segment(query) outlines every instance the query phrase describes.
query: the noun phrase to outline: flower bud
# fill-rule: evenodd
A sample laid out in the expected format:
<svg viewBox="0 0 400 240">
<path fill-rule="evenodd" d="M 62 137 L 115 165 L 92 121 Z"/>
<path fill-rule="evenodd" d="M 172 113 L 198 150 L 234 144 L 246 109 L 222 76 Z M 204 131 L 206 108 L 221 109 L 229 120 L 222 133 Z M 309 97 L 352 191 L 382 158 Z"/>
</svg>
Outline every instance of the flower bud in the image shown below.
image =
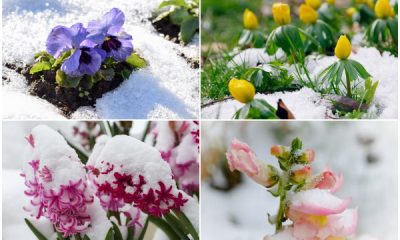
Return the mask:
<svg viewBox="0 0 400 240">
<path fill-rule="evenodd" d="M 301 160 L 300 161 L 305 164 L 310 164 L 314 161 L 315 155 L 315 154 L 314 150 L 310 149 L 311 150 L 307 150 L 303 152 L 301 156 Z"/>
<path fill-rule="evenodd" d="M 255 95 L 255 88 L 252 83 L 246 80 L 239 80 L 234 78 L 229 82 L 228 87 L 230 92 L 233 97 L 238 101 L 246 104 L 247 103 L 252 101 Z"/>
<path fill-rule="evenodd" d="M 258 28 L 258 20 L 256 15 L 251 10 L 247 9 L 245 9 L 243 16 L 243 24 L 246 29 L 253 30 Z"/>
<path fill-rule="evenodd" d="M 283 146 L 279 145 L 276 145 L 272 146 L 270 151 L 271 155 L 272 155 L 279 158 L 280 157 L 282 157 L 286 151 L 286 148 Z"/>
<path fill-rule="evenodd" d="M 253 180 L 261 185 L 266 187 L 268 188 L 273 186 L 278 182 L 279 178 L 278 170 L 274 167 L 273 166 L 260 161 L 258 161 L 260 168 L 260 170 L 258 174 L 253 176 L 252 177 Z"/>
<path fill-rule="evenodd" d="M 251 177 L 258 174 L 260 170 L 260 166 L 258 164 L 256 160 L 256 156 L 252 150 L 247 144 L 236 139 L 232 139 L 231 145 L 226 154 L 227 159 L 229 167 L 231 171 L 236 170 L 243 172 Z"/>
<path fill-rule="evenodd" d="M 390 4 L 389 0 L 378 0 L 375 5 L 375 14 L 377 17 L 382 19 L 385 18 L 394 16 L 395 14 L 393 7 Z"/>
<path fill-rule="evenodd" d="M 371 9 L 374 9 L 374 1 L 372 0 L 366 0 L 365 4 Z"/>
<path fill-rule="evenodd" d="M 272 6 L 272 11 L 274 20 L 277 24 L 281 25 L 285 25 L 291 23 L 290 8 L 288 4 L 280 3 L 274 3 Z"/>
<path fill-rule="evenodd" d="M 346 11 L 346 15 L 350 18 L 354 17 L 353 16 L 357 11 L 357 9 L 353 7 L 349 7 L 351 8 L 347 8 Z"/>
<path fill-rule="evenodd" d="M 326 1 L 328 4 L 335 5 L 336 1 L 334 0 L 326 0 Z"/>
<path fill-rule="evenodd" d="M 310 6 L 311 7 L 315 9 L 318 9 L 319 8 L 321 4 L 320 0 L 305 0 L 305 4 Z"/>
<path fill-rule="evenodd" d="M 299 9 L 299 16 L 301 21 L 306 24 L 312 24 L 316 22 L 318 18 L 318 14 L 316 10 L 315 11 L 312 7 L 308 6 L 310 5 L 302 4 Z"/>
<path fill-rule="evenodd" d="M 300 164 L 300 166 L 291 170 L 290 179 L 294 182 L 298 184 L 305 182 L 311 175 L 312 174 L 312 170 L 310 166 L 301 166 Z"/>
<path fill-rule="evenodd" d="M 307 187 L 308 189 L 315 188 L 321 189 L 328 190 L 331 192 L 335 192 L 336 191 L 342 186 L 343 182 L 343 175 L 336 175 L 330 170 L 328 169 L 323 172 L 315 176 L 307 183 Z"/>
<path fill-rule="evenodd" d="M 341 60 L 347 59 L 350 55 L 351 54 L 352 46 L 346 35 L 342 35 L 337 42 L 335 49 L 335 56 Z"/>
</svg>

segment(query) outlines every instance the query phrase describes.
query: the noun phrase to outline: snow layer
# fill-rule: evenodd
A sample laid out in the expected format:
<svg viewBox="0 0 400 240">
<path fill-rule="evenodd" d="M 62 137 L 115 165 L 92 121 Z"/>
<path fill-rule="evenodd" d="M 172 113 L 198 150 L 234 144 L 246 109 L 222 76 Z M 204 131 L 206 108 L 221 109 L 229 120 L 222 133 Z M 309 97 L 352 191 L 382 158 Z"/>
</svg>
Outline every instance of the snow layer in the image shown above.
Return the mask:
<svg viewBox="0 0 400 240">
<path fill-rule="evenodd" d="M 27 0 L 4 0 L 3 5 L 3 34 L 8 37 L 2 39 L 3 47 L 3 63 L 27 64 L 33 62 L 33 54 L 44 49 L 47 36 L 52 27 L 60 24 L 69 26 L 76 22 L 81 22 L 85 24 L 90 20 L 99 18 L 112 7 L 117 7 L 124 11 L 126 18 L 124 27 L 127 32 L 133 35 L 133 43 L 136 50 L 150 63 L 148 67 L 132 74 L 121 86 L 97 100 L 95 108 L 84 107 L 79 109 L 71 117 L 76 118 L 169 118 L 196 118 L 198 114 L 198 82 L 199 74 L 197 69 L 191 69 L 183 58 L 179 56 L 182 52 L 189 57 L 198 58 L 198 35 L 188 46 L 180 46 L 165 39 L 156 32 L 148 19 L 161 0 L 134 1 L 114 0 L 100 2 L 95 0 L 66 0 L 39 1 Z M 7 103 L 3 116 L 7 118 L 18 118 L 51 119 L 63 117 L 57 109 L 46 102 L 27 94 L 27 87 L 21 76 L 5 69 L 2 74 L 12 79 L 2 88 L 3 100 Z"/>
<path fill-rule="evenodd" d="M 360 122 L 279 122 L 212 122 L 204 121 L 202 125 L 202 153 L 211 153 L 217 146 L 216 142 L 220 142 L 226 149 L 234 136 L 249 144 L 259 159 L 277 167 L 277 161 L 269 153 L 269 147 L 275 144 L 288 146 L 294 137 L 298 137 L 303 140 L 303 149 L 313 148 L 316 154 L 313 165 L 316 173 L 328 167 L 337 173 L 343 173 L 344 183 L 341 189 L 337 192 L 337 196 L 343 199 L 351 197 L 352 201 L 349 207 L 358 207 L 357 240 L 398 239 L 398 218 L 397 214 L 398 191 L 397 178 L 398 174 L 397 135 L 397 123 L 393 121 L 377 122 L 366 121 Z M 267 220 L 267 213 L 273 214 L 277 212 L 279 201 L 273 197 L 263 188 L 244 175 L 244 182 L 231 191 L 227 192 L 218 191 L 210 187 L 208 181 L 203 181 L 201 187 L 201 213 L 202 239 L 212 240 L 223 239 L 248 240 L 261 239 L 266 235 L 274 233 L 274 228 Z M 203 154 L 202 161 L 207 160 L 207 154 Z M 203 168 L 212 168 L 209 164 Z"/>
<path fill-rule="evenodd" d="M 398 58 L 389 55 L 386 51 L 382 56 L 376 48 L 358 48 L 351 54 L 350 58 L 360 62 L 371 75 L 373 80 L 379 80 L 379 85 L 376 91 L 375 98 L 369 111 L 370 115 L 382 119 L 397 119 L 398 110 L 397 109 L 398 95 L 397 91 L 398 87 Z M 266 100 L 274 106 L 280 97 L 294 114 L 297 119 L 324 119 L 332 113 L 329 109 L 330 104 L 326 100 L 322 100 L 320 95 L 312 90 L 304 88 L 298 91 L 285 93 L 279 92 L 272 94 L 257 94 L 255 98 L 261 98 Z M 228 100 L 223 102 L 217 103 L 202 109 L 202 118 L 210 118 L 231 119 L 234 113 L 244 105 L 234 100 Z M 263 49 L 246 49 L 234 57 L 229 66 L 244 64 L 248 66 L 254 67 L 272 60 L 272 58 L 265 53 Z M 312 56 L 308 58 L 307 66 L 312 76 L 316 76 L 324 69 L 337 60 L 336 57 L 320 56 L 316 57 Z M 282 55 L 278 51 L 278 55 Z"/>
</svg>

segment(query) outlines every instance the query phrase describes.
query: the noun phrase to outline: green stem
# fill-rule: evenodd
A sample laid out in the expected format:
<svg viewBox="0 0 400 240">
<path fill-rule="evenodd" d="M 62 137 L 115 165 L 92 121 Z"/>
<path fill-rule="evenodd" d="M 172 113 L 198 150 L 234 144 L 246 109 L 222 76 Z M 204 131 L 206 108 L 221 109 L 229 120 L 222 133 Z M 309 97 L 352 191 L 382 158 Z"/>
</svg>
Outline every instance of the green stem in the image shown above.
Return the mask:
<svg viewBox="0 0 400 240">
<path fill-rule="evenodd" d="M 304 70 L 304 71 L 311 86 L 314 91 L 315 89 L 315 85 L 314 85 L 312 80 L 310 76 L 309 75 L 308 69 L 306 68 L 304 62 L 302 62 L 301 65 Z"/>
<path fill-rule="evenodd" d="M 180 239 L 179 235 L 168 225 L 166 221 L 161 218 L 158 218 L 153 216 L 149 216 L 148 218 L 150 222 L 151 222 L 157 226 L 159 228 L 166 234 L 169 239 L 176 239 L 176 240 Z"/>
<path fill-rule="evenodd" d="M 280 196 L 280 201 L 279 208 L 277 216 L 276 233 L 280 231 L 282 228 L 282 219 L 284 218 L 285 204 L 286 192 L 282 192 L 284 193 Z"/>
<path fill-rule="evenodd" d="M 351 84 L 351 80 L 347 71 L 345 71 L 346 77 L 346 83 L 347 97 L 352 98 L 352 93 Z"/>
</svg>

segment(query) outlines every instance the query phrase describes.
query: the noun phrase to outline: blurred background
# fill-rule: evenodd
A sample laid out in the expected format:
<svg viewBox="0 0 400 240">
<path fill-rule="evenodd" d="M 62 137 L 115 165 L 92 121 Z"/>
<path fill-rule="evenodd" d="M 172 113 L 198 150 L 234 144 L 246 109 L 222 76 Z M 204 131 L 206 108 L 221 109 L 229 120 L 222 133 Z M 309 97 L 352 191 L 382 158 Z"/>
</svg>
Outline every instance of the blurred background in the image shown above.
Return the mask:
<svg viewBox="0 0 400 240">
<path fill-rule="evenodd" d="M 201 160 L 201 175 L 202 179 L 201 190 L 201 213 L 202 239 L 210 240 L 219 239 L 246 240 L 262 239 L 265 235 L 274 233 L 274 227 L 268 223 L 267 213 L 275 214 L 278 208 L 279 202 L 262 187 L 238 172 L 230 172 L 226 163 L 225 153 L 231 141 L 234 137 L 249 144 L 259 159 L 278 167 L 276 159 L 269 154 L 271 146 L 276 144 L 288 146 L 294 137 L 299 137 L 303 142 L 303 149 L 315 149 L 316 156 L 313 166 L 317 173 L 329 167 L 336 173 L 344 173 L 344 184 L 337 194 L 341 198 L 353 198 L 350 207 L 358 207 L 359 219 L 356 240 L 397 239 L 398 212 L 397 201 L 398 196 L 397 179 L 397 122 L 260 122 L 254 121 L 232 122 L 220 122 L 203 121 L 201 131 L 202 137 Z"/>
</svg>

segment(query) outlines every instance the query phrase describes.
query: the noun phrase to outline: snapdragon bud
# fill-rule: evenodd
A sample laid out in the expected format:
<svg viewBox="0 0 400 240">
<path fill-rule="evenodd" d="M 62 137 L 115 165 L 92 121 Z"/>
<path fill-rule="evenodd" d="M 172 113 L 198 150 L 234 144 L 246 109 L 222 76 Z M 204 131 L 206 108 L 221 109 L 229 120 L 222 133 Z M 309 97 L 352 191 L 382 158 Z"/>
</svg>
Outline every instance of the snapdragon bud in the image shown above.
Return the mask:
<svg viewBox="0 0 400 240">
<path fill-rule="evenodd" d="M 310 166 L 303 166 L 299 165 L 301 166 L 296 166 L 293 168 L 292 169 L 290 173 L 290 180 L 295 183 L 300 184 L 305 182 L 312 174 L 312 170 Z"/>
</svg>

